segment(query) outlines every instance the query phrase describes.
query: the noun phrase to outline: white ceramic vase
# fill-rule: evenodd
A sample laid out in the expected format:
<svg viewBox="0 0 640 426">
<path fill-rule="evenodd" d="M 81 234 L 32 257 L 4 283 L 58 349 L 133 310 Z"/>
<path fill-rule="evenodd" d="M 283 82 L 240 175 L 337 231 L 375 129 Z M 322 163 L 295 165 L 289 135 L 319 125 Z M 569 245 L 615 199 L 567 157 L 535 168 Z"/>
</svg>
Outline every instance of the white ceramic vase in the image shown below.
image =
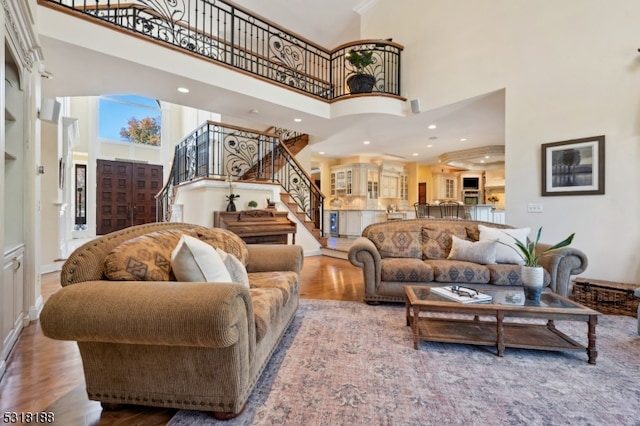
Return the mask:
<svg viewBox="0 0 640 426">
<path fill-rule="evenodd" d="M 523 283 L 525 298 L 528 301 L 539 303 L 544 279 L 544 272 L 543 268 L 539 266 L 535 267 L 525 266 L 521 266 L 521 276 Z"/>
</svg>

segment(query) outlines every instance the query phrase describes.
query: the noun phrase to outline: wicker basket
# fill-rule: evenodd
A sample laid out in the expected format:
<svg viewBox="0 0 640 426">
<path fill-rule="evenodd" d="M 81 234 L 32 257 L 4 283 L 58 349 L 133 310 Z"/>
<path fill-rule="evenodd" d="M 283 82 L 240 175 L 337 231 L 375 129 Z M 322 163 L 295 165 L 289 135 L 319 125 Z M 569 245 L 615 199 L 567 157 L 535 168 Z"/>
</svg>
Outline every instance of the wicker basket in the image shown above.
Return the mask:
<svg viewBox="0 0 640 426">
<path fill-rule="evenodd" d="M 620 283 L 584 278 L 576 278 L 573 283 L 573 297 L 575 301 L 599 311 L 604 314 L 627 315 L 637 317 L 638 306 L 640 299 L 634 295 L 634 292 L 640 285 Z"/>
</svg>

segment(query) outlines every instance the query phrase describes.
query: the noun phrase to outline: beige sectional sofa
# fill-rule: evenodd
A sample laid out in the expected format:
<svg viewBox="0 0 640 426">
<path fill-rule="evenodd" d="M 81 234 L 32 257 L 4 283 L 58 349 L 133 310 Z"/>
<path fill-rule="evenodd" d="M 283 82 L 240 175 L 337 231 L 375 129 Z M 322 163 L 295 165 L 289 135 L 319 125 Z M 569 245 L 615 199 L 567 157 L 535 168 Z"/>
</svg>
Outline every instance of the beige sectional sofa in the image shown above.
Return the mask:
<svg viewBox="0 0 640 426">
<path fill-rule="evenodd" d="M 405 301 L 404 285 L 435 285 L 442 286 L 455 284 L 472 287 L 491 285 L 516 287 L 521 286 L 520 265 L 515 263 L 496 262 L 495 258 L 481 259 L 489 250 L 484 250 L 482 244 L 498 244 L 493 249 L 510 251 L 509 247 L 487 240 L 480 241 L 480 230 L 488 234 L 501 234 L 505 231 L 521 235 L 529 231 L 522 229 L 516 229 L 510 226 L 476 221 L 433 219 L 418 219 L 414 220 L 389 221 L 370 225 L 363 230 L 362 235 L 354 241 L 347 256 L 352 264 L 362 268 L 365 288 L 364 299 L 367 303 L 386 302 L 401 302 Z M 540 263 L 545 269 L 545 285 L 555 292 L 565 296 L 570 294 L 571 276 L 582 273 L 588 265 L 586 254 L 570 246 L 550 253 L 541 258 Z M 471 247 L 480 257 L 480 261 L 470 261 L 466 251 L 460 248 Z M 540 243 L 537 250 L 543 250 L 550 245 Z M 513 240 L 505 234 L 507 240 Z M 479 242 L 475 246 L 470 242 Z"/>
<path fill-rule="evenodd" d="M 61 275 L 62 288 L 51 296 L 43 308 L 40 319 L 43 333 L 50 338 L 77 341 L 82 358 L 88 397 L 104 404 L 131 404 L 208 411 L 220 418 L 230 418 L 240 413 L 257 380 L 296 312 L 299 300 L 299 276 L 303 261 L 302 247 L 289 245 L 248 245 L 229 231 L 176 223 L 160 223 L 132 227 L 98 238 L 78 248 L 65 262 Z M 233 255 L 245 265 L 249 286 L 238 283 L 176 282 L 171 269 L 171 254 L 184 233 Z"/>
</svg>

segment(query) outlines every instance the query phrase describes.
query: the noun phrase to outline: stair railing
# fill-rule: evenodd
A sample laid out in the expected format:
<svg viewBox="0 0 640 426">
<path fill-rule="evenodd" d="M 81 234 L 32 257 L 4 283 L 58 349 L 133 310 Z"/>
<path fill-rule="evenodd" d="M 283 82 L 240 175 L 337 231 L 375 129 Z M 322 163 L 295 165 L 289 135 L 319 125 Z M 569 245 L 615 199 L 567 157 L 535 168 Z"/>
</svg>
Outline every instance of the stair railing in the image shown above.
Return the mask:
<svg viewBox="0 0 640 426">
<path fill-rule="evenodd" d="M 404 47 L 389 40 L 366 40 L 345 44 L 333 50 L 326 49 L 262 18 L 247 10 L 222 0 L 134 0 L 127 2 L 116 0 L 38 0 L 38 4 L 88 19 L 95 20 L 133 35 L 158 42 L 245 73 L 256 75 L 273 83 L 324 100 L 329 101 L 352 94 L 346 82 L 353 75 L 365 72 L 376 77 L 372 93 L 400 97 L 400 54 Z M 351 52 L 371 52 L 369 63 L 364 69 L 360 69 L 347 59 Z"/>
<path fill-rule="evenodd" d="M 207 121 L 182 139 L 175 147 L 173 163 L 167 183 L 157 195 L 157 221 L 170 221 L 171 211 L 177 186 L 200 178 L 205 178 L 265 181 L 280 184 L 317 228 L 321 229 L 322 223 L 321 219 L 324 196 L 295 158 L 274 133 L 260 132 L 211 121 Z"/>
</svg>

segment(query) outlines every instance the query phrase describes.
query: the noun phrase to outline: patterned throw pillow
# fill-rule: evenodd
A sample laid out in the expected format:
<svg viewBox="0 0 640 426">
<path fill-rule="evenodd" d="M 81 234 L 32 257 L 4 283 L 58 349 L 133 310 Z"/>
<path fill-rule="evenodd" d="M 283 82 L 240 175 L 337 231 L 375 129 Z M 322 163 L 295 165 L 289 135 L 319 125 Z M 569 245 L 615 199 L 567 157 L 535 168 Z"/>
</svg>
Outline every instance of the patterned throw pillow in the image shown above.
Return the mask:
<svg viewBox="0 0 640 426">
<path fill-rule="evenodd" d="M 198 228 L 194 230 L 199 239 L 206 242 L 214 247 L 222 250 L 227 253 L 232 254 L 246 266 L 248 259 L 248 250 L 244 241 L 233 232 L 219 228 Z"/>
<path fill-rule="evenodd" d="M 452 246 L 449 254 L 447 258 L 450 260 L 458 260 L 471 262 L 485 265 L 488 264 L 496 264 L 496 251 L 497 241 L 483 241 L 473 242 L 461 239 L 452 234 Z"/>
<path fill-rule="evenodd" d="M 169 281 L 171 277 L 171 255 L 183 234 L 195 236 L 195 232 L 191 229 L 167 229 L 145 234 L 126 241 L 115 247 L 105 258 L 105 274 L 109 280 L 116 281 Z"/>
<path fill-rule="evenodd" d="M 422 253 L 421 233 L 417 230 L 405 229 L 393 226 L 383 230 L 369 233 L 368 236 L 376 246 L 382 258 L 387 258 L 391 257 L 398 258 L 413 258 L 422 259 Z"/>
<path fill-rule="evenodd" d="M 448 256 L 451 248 L 452 242 L 451 236 L 454 235 L 463 240 L 466 236 L 466 229 L 464 225 L 456 224 L 440 224 L 422 228 L 422 248 L 425 259 L 446 259 Z"/>
</svg>

